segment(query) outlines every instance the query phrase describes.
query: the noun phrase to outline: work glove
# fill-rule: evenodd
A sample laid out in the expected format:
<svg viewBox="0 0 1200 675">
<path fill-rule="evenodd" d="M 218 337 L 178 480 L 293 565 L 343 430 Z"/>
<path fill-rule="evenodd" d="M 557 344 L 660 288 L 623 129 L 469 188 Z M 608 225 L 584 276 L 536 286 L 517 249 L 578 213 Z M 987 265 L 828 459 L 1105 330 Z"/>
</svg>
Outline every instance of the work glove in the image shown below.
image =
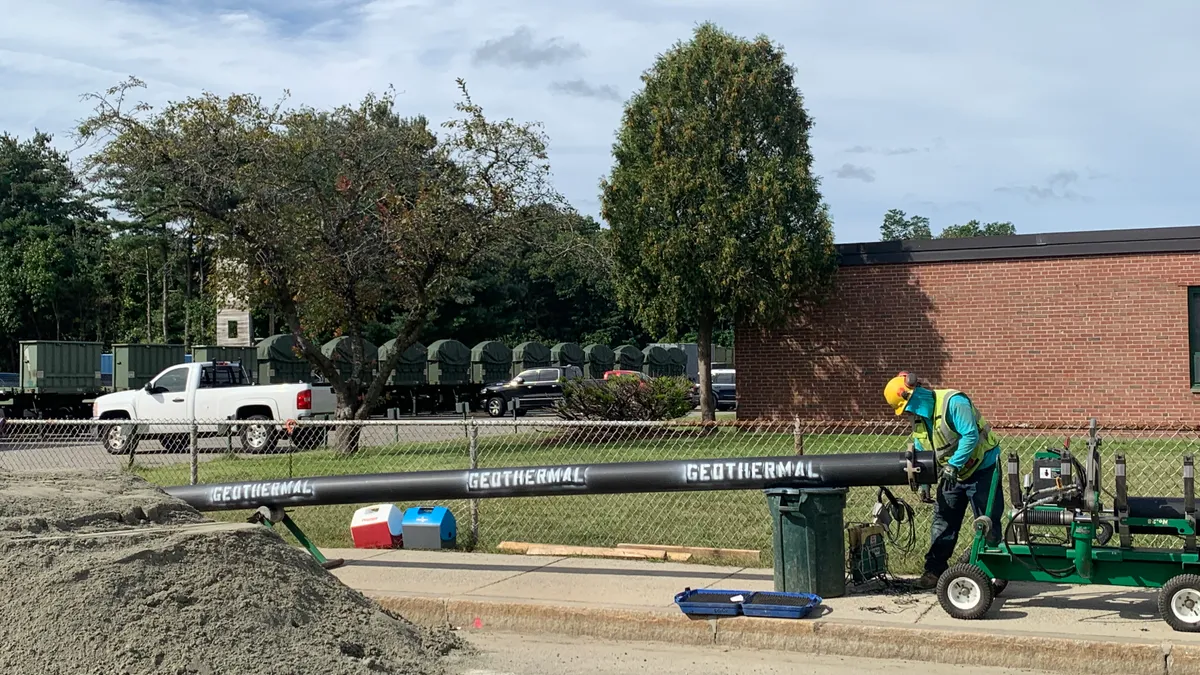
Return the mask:
<svg viewBox="0 0 1200 675">
<path fill-rule="evenodd" d="M 949 464 L 942 469 L 940 484 L 941 491 L 946 491 L 954 489 L 959 483 L 958 473 L 959 469 Z"/>
<path fill-rule="evenodd" d="M 925 504 L 933 504 L 937 502 L 931 496 L 931 490 L 929 484 L 919 486 L 919 497 L 921 502 Z"/>
</svg>

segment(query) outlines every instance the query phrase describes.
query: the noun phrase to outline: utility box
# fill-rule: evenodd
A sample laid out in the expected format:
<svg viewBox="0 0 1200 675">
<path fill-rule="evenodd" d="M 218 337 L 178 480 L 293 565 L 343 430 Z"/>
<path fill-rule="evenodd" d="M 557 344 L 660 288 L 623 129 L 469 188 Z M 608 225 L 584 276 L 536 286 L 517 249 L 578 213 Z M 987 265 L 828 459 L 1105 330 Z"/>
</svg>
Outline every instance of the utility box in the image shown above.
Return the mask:
<svg viewBox="0 0 1200 675">
<path fill-rule="evenodd" d="M 186 363 L 185 347 L 181 344 L 113 344 L 114 368 L 113 388 L 117 391 L 134 390 L 141 389 L 154 377 L 169 367 Z"/>
<path fill-rule="evenodd" d="M 21 373 L 19 387 L 27 391 L 43 394 L 70 394 L 98 392 L 101 388 L 101 356 L 103 345 L 97 342 L 37 341 L 21 341 L 19 345 L 21 356 Z"/>
<path fill-rule="evenodd" d="M 402 525 L 403 513 L 393 504 L 379 504 L 361 508 L 354 513 L 350 527 L 354 548 L 375 549 L 403 548 Z"/>
<path fill-rule="evenodd" d="M 445 506 L 429 507 L 420 506 L 407 509 L 404 513 L 401 526 L 405 549 L 452 549 L 457 547 L 457 532 L 456 521 L 452 513 Z"/>
<path fill-rule="evenodd" d="M 765 491 L 770 508 L 773 526 L 774 572 L 774 587 L 776 592 L 807 593 L 818 595 L 824 598 L 841 597 L 846 593 L 846 548 L 844 536 L 844 511 L 848 488 L 773 488 Z"/>
</svg>

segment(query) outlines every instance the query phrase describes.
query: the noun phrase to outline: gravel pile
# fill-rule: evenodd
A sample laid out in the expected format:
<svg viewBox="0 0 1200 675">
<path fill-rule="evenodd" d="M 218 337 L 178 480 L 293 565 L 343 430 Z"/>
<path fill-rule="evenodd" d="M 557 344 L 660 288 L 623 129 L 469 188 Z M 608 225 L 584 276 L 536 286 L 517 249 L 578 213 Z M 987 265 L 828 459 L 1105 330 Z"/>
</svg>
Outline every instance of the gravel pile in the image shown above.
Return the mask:
<svg viewBox="0 0 1200 675">
<path fill-rule="evenodd" d="M 0 476 L 0 672 L 122 675 L 148 673 L 223 675 L 248 674 L 328 675 L 359 673 L 443 674 L 443 656 L 461 645 L 454 633 L 427 631 L 385 610 L 333 577 L 305 552 L 288 545 L 276 533 L 260 525 L 215 523 L 132 475 Z"/>
</svg>

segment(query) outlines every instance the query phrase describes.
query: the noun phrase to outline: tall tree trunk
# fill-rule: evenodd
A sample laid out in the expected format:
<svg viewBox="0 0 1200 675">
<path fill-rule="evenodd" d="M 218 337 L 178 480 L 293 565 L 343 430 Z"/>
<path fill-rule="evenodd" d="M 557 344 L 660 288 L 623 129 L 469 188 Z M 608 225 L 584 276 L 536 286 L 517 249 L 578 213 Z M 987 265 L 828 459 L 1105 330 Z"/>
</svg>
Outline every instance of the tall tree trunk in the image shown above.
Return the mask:
<svg viewBox="0 0 1200 675">
<path fill-rule="evenodd" d="M 161 288 L 162 322 L 161 331 L 163 345 L 168 343 L 168 270 L 170 262 L 169 248 L 165 239 L 162 246 L 162 251 L 163 261 L 161 271 Z"/>
<path fill-rule="evenodd" d="M 713 318 L 704 315 L 699 322 L 697 338 L 697 353 L 700 384 L 700 405 L 701 417 L 703 421 L 715 421 L 716 412 L 712 390 L 711 361 L 712 350 Z"/>
<path fill-rule="evenodd" d="M 206 260 L 205 255 L 206 251 L 206 247 L 202 244 L 199 255 L 199 281 L 198 296 L 201 301 L 201 305 L 203 308 L 206 289 Z M 207 315 L 201 312 L 199 332 L 202 341 L 207 340 Z"/>
<path fill-rule="evenodd" d="M 338 454 L 348 456 L 356 454 L 360 448 L 362 427 L 358 425 L 336 426 L 336 442 L 333 447 Z M 341 421 L 353 421 L 358 419 L 359 402 L 356 396 L 352 396 L 348 387 L 343 386 L 341 391 L 337 391 L 337 406 L 335 412 L 335 419 Z"/>
<path fill-rule="evenodd" d="M 147 343 L 152 342 L 152 332 L 153 328 L 152 313 L 152 288 L 150 262 L 148 249 L 144 251 L 145 261 L 146 299 L 146 328 L 145 339 Z"/>
<path fill-rule="evenodd" d="M 190 319 L 190 313 L 192 298 L 193 270 L 194 237 L 189 229 L 187 241 L 185 260 L 184 316 L 183 335 L 185 344 L 189 350 L 192 344 L 192 339 Z"/>
</svg>

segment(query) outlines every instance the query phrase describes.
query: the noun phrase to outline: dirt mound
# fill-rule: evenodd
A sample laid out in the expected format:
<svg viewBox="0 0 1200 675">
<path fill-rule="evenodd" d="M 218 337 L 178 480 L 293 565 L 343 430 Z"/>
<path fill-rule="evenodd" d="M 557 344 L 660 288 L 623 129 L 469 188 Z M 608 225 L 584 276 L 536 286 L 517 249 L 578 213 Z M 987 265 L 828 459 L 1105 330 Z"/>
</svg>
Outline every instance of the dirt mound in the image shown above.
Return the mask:
<svg viewBox="0 0 1200 675">
<path fill-rule="evenodd" d="M 239 674 L 442 673 L 441 655 L 460 645 L 453 633 L 432 633 L 388 612 L 329 574 L 305 552 L 288 545 L 276 533 L 260 525 L 215 523 L 135 477 L 119 475 L 79 477 L 0 477 L 0 665 L 4 672 L 92 674 Z"/>
</svg>

